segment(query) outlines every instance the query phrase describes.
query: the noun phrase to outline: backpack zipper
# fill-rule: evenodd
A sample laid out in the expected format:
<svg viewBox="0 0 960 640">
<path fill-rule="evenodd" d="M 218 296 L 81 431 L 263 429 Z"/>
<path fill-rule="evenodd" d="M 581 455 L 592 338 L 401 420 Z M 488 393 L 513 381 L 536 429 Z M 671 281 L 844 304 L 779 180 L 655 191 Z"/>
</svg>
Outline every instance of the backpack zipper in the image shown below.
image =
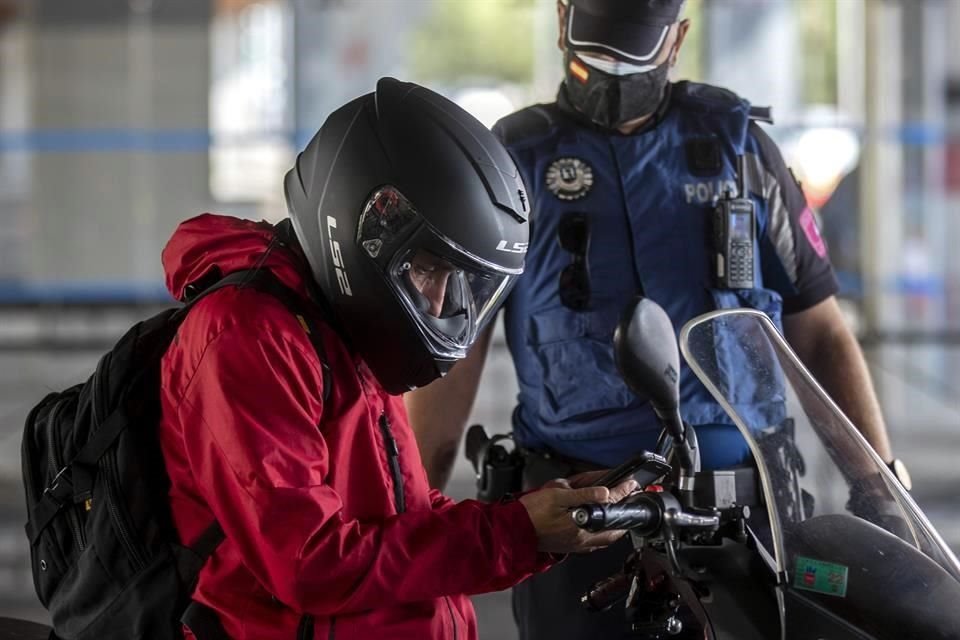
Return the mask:
<svg viewBox="0 0 960 640">
<path fill-rule="evenodd" d="M 393 436 L 389 421 L 385 413 L 381 413 L 379 423 L 387 450 L 388 458 L 388 462 L 394 486 L 394 496 L 397 513 L 403 513 L 405 510 L 405 501 L 403 480 L 399 460 L 399 451 L 397 443 Z"/>
<path fill-rule="evenodd" d="M 145 560 L 134 540 L 131 533 L 134 529 L 127 516 L 124 515 L 119 506 L 122 500 L 116 456 L 116 452 L 109 452 L 101 462 L 102 469 L 107 471 L 107 501 L 108 509 L 120 538 L 122 544 L 127 552 L 136 571 L 143 569 L 147 565 Z"/>
<path fill-rule="evenodd" d="M 131 533 L 135 528 L 129 521 L 128 517 L 123 514 L 119 506 L 122 490 L 117 467 L 116 452 L 116 444 L 102 459 L 99 464 L 102 471 L 106 472 L 106 480 L 105 485 L 108 511 L 121 542 L 136 572 L 146 567 L 146 561 L 135 542 Z M 98 365 L 93 378 L 92 403 L 93 419 L 95 424 L 102 424 L 101 416 L 105 402 L 100 384 L 102 367 L 110 360 L 109 352 Z"/>
</svg>

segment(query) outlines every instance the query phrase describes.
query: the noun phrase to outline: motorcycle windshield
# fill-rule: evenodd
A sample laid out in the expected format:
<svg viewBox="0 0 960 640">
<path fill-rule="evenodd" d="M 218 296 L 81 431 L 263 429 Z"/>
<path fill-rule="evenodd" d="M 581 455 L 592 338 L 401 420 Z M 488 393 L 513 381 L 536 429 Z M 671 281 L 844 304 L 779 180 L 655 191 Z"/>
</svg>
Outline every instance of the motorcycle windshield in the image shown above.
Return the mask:
<svg viewBox="0 0 960 640">
<path fill-rule="evenodd" d="M 749 444 L 758 468 L 769 519 L 770 534 L 767 540 L 785 598 L 786 630 L 802 625 L 810 633 L 819 615 L 858 632 L 848 636 L 814 635 L 808 637 L 955 637 L 960 599 L 960 564 L 912 498 L 795 355 L 766 315 L 752 310 L 715 311 L 690 321 L 680 333 L 681 351 L 691 368 L 733 420 Z"/>
</svg>

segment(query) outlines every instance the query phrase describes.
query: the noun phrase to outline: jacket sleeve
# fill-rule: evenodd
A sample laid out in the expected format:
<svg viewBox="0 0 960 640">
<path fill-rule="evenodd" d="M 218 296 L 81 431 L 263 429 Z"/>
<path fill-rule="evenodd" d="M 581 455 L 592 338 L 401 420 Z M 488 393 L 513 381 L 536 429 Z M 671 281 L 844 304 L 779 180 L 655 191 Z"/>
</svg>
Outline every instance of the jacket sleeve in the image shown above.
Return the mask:
<svg viewBox="0 0 960 640">
<path fill-rule="evenodd" d="M 538 553 L 536 562 L 524 575 L 510 574 L 492 574 L 487 582 L 479 581 L 463 593 L 470 595 L 499 591 L 510 588 L 530 575 L 546 570 L 565 559 L 566 554 Z M 472 503 L 483 508 L 504 508 L 507 504 L 501 503 L 495 507 L 478 501 L 469 500 L 458 503 L 438 490 L 431 488 L 430 493 L 431 506 L 435 510 L 456 507 L 463 508 L 467 505 Z M 515 499 L 529 492 L 525 491 L 516 495 Z M 520 503 L 513 499 L 513 504 L 519 505 Z"/>
<path fill-rule="evenodd" d="M 447 496 L 438 490 L 431 488 L 429 494 L 429 498 L 431 506 L 434 510 L 441 510 L 455 505 L 456 503 L 453 499 Z"/>
<path fill-rule="evenodd" d="M 322 379 L 318 360 L 308 342 L 243 324 L 226 329 L 208 343 L 178 407 L 189 463 L 202 496 L 225 531 L 227 544 L 235 544 L 246 566 L 269 592 L 297 611 L 321 615 L 349 613 L 400 603 L 506 587 L 544 566 L 531 522 L 522 504 L 489 505 L 470 500 L 456 504 L 438 493 L 430 496 L 434 509 L 404 513 L 369 522 L 344 519 L 340 495 L 324 482 L 330 462 L 329 451 L 317 425 L 322 411 Z"/>
</svg>

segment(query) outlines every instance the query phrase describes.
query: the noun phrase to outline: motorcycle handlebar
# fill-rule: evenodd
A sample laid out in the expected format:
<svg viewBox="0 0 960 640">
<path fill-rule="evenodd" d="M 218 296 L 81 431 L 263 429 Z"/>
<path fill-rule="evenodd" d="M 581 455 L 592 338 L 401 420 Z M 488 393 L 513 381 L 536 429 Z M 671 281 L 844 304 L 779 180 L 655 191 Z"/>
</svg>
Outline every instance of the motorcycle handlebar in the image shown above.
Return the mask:
<svg viewBox="0 0 960 640">
<path fill-rule="evenodd" d="M 588 531 L 595 532 L 607 530 L 647 528 L 658 523 L 660 518 L 659 512 L 654 510 L 649 503 L 631 503 L 601 504 L 586 504 L 576 508 L 572 512 L 573 520 L 577 526 Z"/>
</svg>

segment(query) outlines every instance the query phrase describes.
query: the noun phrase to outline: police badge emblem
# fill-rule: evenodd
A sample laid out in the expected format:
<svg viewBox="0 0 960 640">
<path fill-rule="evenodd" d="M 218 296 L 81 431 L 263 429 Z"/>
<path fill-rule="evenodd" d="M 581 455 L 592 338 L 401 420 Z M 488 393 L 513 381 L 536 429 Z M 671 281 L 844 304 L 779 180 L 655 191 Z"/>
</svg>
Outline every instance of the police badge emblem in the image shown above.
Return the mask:
<svg viewBox="0 0 960 640">
<path fill-rule="evenodd" d="M 581 159 L 573 157 L 564 157 L 556 160 L 548 167 L 545 178 L 547 187 L 553 195 L 562 200 L 569 201 L 580 199 L 588 193 L 593 183 L 593 171 L 591 166 Z"/>
</svg>

